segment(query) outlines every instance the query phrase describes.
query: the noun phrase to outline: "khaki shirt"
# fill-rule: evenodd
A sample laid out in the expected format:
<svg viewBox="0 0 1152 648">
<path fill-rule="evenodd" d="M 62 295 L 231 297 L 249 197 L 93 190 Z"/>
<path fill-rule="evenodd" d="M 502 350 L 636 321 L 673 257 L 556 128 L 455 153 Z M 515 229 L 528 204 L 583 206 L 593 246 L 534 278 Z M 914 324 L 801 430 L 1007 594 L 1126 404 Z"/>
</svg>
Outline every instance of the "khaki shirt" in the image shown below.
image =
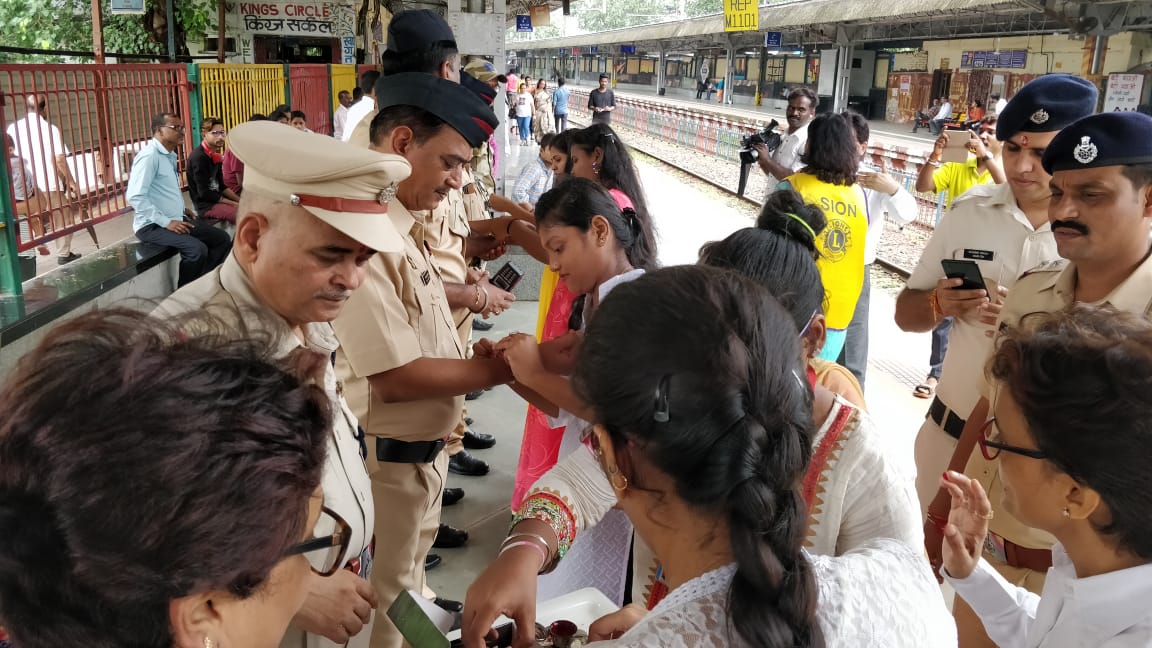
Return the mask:
<svg viewBox="0 0 1152 648">
<path fill-rule="evenodd" d="M 1058 311 L 1074 303 L 1076 279 L 1076 267 L 1064 260 L 1057 260 L 1043 265 L 1019 279 L 1006 300 L 1001 315 L 1001 326 L 1016 326 L 1030 313 Z M 981 481 L 996 512 L 989 525 L 991 531 L 1016 544 L 1026 547 L 1048 549 L 1056 541 L 1050 534 L 1023 525 L 1002 508 L 1003 484 L 998 472 L 999 461 L 988 462 L 977 449 L 967 464 L 966 474 Z M 1152 257 L 1148 257 L 1132 274 L 1097 305 L 1110 305 L 1118 309 L 1147 316 L 1152 312 Z"/>
<path fill-rule="evenodd" d="M 260 332 L 271 333 L 278 347 L 274 356 L 280 358 L 303 346 L 329 358 L 339 345 L 329 323 L 313 323 L 306 326 L 304 343 L 295 336 L 285 321 L 260 301 L 242 267 L 231 254 L 219 268 L 179 290 L 163 302 L 155 313 L 160 316 L 170 316 L 201 310 L 220 317 L 241 316 L 245 327 L 269 325 Z M 348 554 L 349 560 L 359 557 L 363 566 L 359 574 L 367 579 L 371 561 L 365 554 L 371 541 L 374 527 L 374 510 L 370 483 L 356 435 L 357 420 L 343 397 L 343 386 L 337 379 L 331 363 L 327 361 L 323 386 L 334 410 L 333 431 L 328 443 L 328 454 L 322 477 L 324 504 L 348 522 L 352 532 Z M 335 646 L 325 639 L 290 628 L 281 646 Z M 370 627 L 347 645 L 366 646 Z M 316 534 L 331 533 L 331 529 L 317 529 Z M 246 317 L 244 313 L 257 313 L 261 317 Z M 241 335 L 244 328 L 237 326 L 237 334 Z"/>
<path fill-rule="evenodd" d="M 1059 258 L 1050 225 L 1046 222 L 1038 228 L 1033 227 L 1024 212 L 1018 208 L 1010 185 L 977 185 L 957 200 L 952 209 L 941 218 L 907 283 L 909 289 L 931 291 L 945 275 L 941 263 L 943 259 L 973 260 L 977 264 L 993 299 L 999 285 L 1012 290 L 1021 274 L 1045 262 Z M 961 418 L 966 418 L 979 400 L 985 361 L 992 352 L 992 338 L 987 334 L 995 329 L 974 319 L 958 317 L 954 319 L 936 396 Z"/>
<path fill-rule="evenodd" d="M 352 294 L 341 314 L 332 324 L 341 343 L 336 359 L 336 374 L 344 380 L 347 400 L 368 434 L 406 441 L 431 441 L 446 438 L 461 417 L 464 396 L 440 397 L 408 402 L 383 402 L 373 395 L 367 378 L 405 365 L 421 357 L 459 359 L 464 358 L 463 349 L 447 304 L 441 271 L 433 259 L 426 234 L 427 214 L 410 212 L 395 198 L 389 205 L 389 217 L 406 242 L 402 253 L 378 253 L 370 259 L 364 284 Z"/>
<path fill-rule="evenodd" d="M 482 182 L 469 171 L 465 169 L 462 192 L 466 217 L 469 222 L 487 219 L 491 217 L 486 207 L 486 197 L 492 194 L 484 188 L 479 186 Z"/>
</svg>

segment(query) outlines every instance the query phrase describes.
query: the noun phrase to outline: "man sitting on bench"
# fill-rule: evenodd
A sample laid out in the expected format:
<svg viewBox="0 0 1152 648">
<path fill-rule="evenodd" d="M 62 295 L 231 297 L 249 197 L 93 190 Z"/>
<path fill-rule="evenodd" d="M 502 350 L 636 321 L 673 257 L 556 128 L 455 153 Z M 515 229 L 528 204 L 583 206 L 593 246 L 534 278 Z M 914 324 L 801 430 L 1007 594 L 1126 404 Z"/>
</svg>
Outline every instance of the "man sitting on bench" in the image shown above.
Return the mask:
<svg viewBox="0 0 1152 648">
<path fill-rule="evenodd" d="M 196 214 L 185 206 L 178 174 L 175 150 L 183 140 L 185 128 L 178 117 L 170 113 L 161 113 L 154 117 L 151 124 L 153 137 L 135 157 L 132 164 L 126 198 L 135 211 L 133 227 L 137 238 L 142 242 L 176 248 L 181 254 L 178 286 L 182 286 L 196 279 L 221 264 L 231 250 L 231 239 L 227 233 L 211 225 L 196 222 Z"/>
<path fill-rule="evenodd" d="M 188 191 L 199 218 L 235 223 L 239 196 L 225 185 L 223 173 L 223 160 L 224 146 L 227 133 L 222 122 L 219 118 L 210 117 L 203 120 L 201 127 L 202 143 L 188 156 L 187 163 Z"/>
</svg>

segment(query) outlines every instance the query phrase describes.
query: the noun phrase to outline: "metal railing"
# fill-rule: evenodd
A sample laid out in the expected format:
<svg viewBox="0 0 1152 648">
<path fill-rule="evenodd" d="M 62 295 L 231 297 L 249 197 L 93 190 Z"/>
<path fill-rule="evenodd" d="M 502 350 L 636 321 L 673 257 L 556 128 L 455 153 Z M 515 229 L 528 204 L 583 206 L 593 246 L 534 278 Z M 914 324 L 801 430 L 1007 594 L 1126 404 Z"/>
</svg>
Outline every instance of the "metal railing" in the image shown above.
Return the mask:
<svg viewBox="0 0 1152 648">
<path fill-rule="evenodd" d="M 738 164 L 740 143 L 744 136 L 761 131 L 769 124 L 767 120 L 736 119 L 727 116 L 661 102 L 618 96 L 612 122 L 680 146 L 692 149 L 703 154 Z M 916 223 L 928 228 L 934 228 L 943 210 L 945 194 L 934 195 L 915 192 L 916 177 L 923 160 L 921 155 L 894 147 L 872 146 L 869 151 L 872 164 L 890 174 L 917 198 L 919 208 Z M 569 112 L 587 117 L 588 91 L 574 90 L 569 99 Z"/>
<path fill-rule="evenodd" d="M 17 249 L 22 252 L 86 229 L 96 243 L 95 224 L 119 215 L 128 208 L 124 195 L 132 159 L 151 137 L 150 122 L 155 113 L 190 114 L 189 93 L 185 65 L 0 65 L 0 128 L 13 142 L 4 162 L 11 186 L 3 188 L 12 200 L 12 222 L 17 234 Z M 191 133 L 185 135 L 185 147 L 191 147 Z"/>
</svg>

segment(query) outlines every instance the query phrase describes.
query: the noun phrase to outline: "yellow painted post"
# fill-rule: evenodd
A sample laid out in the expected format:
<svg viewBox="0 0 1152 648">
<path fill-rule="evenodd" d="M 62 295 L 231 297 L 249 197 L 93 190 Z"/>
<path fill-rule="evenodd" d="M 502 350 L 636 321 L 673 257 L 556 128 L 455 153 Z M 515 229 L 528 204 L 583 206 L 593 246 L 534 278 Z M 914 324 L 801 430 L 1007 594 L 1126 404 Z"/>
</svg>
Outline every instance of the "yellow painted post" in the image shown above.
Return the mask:
<svg viewBox="0 0 1152 648">
<path fill-rule="evenodd" d="M 203 115 L 217 117 L 224 121 L 227 129 L 245 121 L 254 113 L 268 114 L 285 101 L 285 89 L 286 79 L 283 65 L 222 64 L 202 64 L 200 68 L 200 84 Z"/>
<path fill-rule="evenodd" d="M 357 85 L 358 81 L 355 65 L 337 64 L 329 65 L 331 77 L 331 91 L 332 111 L 335 112 L 339 107 L 338 95 L 340 91 L 348 91 L 350 94 Z"/>
</svg>

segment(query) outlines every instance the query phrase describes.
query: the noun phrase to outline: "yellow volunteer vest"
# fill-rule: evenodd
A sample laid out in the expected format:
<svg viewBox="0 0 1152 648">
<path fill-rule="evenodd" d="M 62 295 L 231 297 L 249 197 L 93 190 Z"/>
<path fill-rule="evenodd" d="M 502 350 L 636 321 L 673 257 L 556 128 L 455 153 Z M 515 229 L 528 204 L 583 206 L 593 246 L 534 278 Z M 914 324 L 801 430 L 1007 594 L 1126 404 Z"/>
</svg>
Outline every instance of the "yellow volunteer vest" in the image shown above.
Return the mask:
<svg viewBox="0 0 1152 648">
<path fill-rule="evenodd" d="M 827 218 L 827 228 L 816 237 L 819 256 L 817 263 L 825 289 L 825 315 L 828 328 L 842 330 L 847 328 L 852 319 L 864 280 L 864 251 L 868 222 L 866 199 L 862 190 L 858 185 L 844 186 L 828 184 L 807 173 L 797 173 L 787 178 L 787 182 L 810 203 L 819 206 Z"/>
</svg>

